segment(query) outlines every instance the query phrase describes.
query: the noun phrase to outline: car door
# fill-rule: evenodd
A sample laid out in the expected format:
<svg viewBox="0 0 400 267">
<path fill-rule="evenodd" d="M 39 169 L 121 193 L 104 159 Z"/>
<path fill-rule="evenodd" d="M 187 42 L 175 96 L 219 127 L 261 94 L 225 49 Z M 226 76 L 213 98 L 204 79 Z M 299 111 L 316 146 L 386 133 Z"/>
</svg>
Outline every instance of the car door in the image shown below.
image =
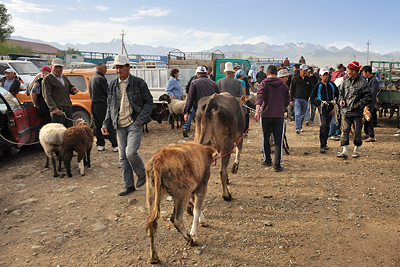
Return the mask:
<svg viewBox="0 0 400 267">
<path fill-rule="evenodd" d="M 7 101 L 8 107 L 9 121 L 13 137 L 16 143 L 18 143 L 18 148 L 29 141 L 31 137 L 31 132 L 32 130 L 30 126 L 29 116 L 27 112 L 21 105 L 19 101 L 13 96 L 5 90 L 1 88 L 0 92 L 3 96 L 6 101 Z"/>
</svg>

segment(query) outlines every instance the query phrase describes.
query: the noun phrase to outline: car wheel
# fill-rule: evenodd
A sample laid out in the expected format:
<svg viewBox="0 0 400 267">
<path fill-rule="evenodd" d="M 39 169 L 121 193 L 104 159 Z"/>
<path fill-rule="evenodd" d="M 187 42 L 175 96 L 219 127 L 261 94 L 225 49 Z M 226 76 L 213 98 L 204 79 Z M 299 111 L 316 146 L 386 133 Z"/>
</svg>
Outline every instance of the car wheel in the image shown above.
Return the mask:
<svg viewBox="0 0 400 267">
<path fill-rule="evenodd" d="M 90 115 L 85 111 L 77 111 L 72 114 L 72 117 L 74 121 L 74 125 L 78 124 L 77 123 L 77 120 L 80 119 L 86 120 L 85 121 L 89 126 L 90 124 Z"/>
</svg>

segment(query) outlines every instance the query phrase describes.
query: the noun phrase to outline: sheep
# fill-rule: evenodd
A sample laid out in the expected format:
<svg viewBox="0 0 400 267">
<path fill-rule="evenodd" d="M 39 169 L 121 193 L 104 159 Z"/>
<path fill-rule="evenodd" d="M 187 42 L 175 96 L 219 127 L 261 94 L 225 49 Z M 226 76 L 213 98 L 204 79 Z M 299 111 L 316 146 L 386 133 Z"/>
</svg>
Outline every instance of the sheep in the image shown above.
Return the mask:
<svg viewBox="0 0 400 267">
<path fill-rule="evenodd" d="M 65 131 L 64 138 L 64 162 L 67 172 L 68 177 L 72 177 L 71 168 L 71 161 L 74 150 L 78 153 L 78 162 L 80 170 L 81 175 L 84 176 L 85 172 L 84 167 L 86 164 L 89 169 L 91 167 L 90 162 L 90 152 L 92 148 L 94 137 L 93 132 L 86 122 L 81 121 L 77 123 L 77 125 L 69 128 Z"/>
<path fill-rule="evenodd" d="M 160 124 L 162 123 L 163 115 L 164 110 L 160 111 L 162 112 L 157 112 L 157 110 L 153 108 L 151 115 L 150 113 L 150 118 L 155 121 L 156 121 Z M 148 123 L 145 123 L 143 126 L 143 132 L 149 133 L 147 132 L 149 132 L 148 127 Z"/>
<path fill-rule="evenodd" d="M 54 153 L 59 161 L 58 171 L 61 171 L 61 165 L 62 159 L 64 152 L 64 134 L 66 130 L 65 126 L 59 123 L 49 123 L 42 127 L 39 133 L 39 140 L 47 156 L 46 161 L 45 168 L 49 168 L 49 160 L 51 157 L 54 171 L 53 177 L 58 177 L 59 175 L 56 169 L 56 165 Z"/>
<path fill-rule="evenodd" d="M 167 101 L 169 111 L 172 117 L 172 123 L 171 127 L 173 130 L 174 126 L 174 119 L 177 123 L 177 129 L 178 127 L 183 126 L 184 120 L 184 114 L 183 114 L 186 102 L 186 101 L 176 99 L 172 99 L 168 94 L 164 94 L 160 96 L 159 101 Z M 179 120 L 182 124 L 179 126 Z"/>
</svg>

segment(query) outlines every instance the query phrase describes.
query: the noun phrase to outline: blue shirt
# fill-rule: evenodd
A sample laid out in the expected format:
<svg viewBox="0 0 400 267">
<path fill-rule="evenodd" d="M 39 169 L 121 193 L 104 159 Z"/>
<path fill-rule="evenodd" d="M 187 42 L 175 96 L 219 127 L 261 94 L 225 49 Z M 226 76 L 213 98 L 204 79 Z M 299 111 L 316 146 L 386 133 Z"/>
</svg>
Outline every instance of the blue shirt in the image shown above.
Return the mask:
<svg viewBox="0 0 400 267">
<path fill-rule="evenodd" d="M 184 94 L 183 89 L 181 85 L 180 80 L 173 77 L 170 77 L 170 78 L 167 83 L 166 89 L 166 93 L 170 96 L 174 96 L 175 99 L 181 99 L 182 95 Z"/>
<path fill-rule="evenodd" d="M 3 86 L 5 90 L 9 91 L 10 87 L 14 81 L 15 79 L 14 77 L 13 79 L 9 81 L 9 80 L 6 79 Z"/>
</svg>

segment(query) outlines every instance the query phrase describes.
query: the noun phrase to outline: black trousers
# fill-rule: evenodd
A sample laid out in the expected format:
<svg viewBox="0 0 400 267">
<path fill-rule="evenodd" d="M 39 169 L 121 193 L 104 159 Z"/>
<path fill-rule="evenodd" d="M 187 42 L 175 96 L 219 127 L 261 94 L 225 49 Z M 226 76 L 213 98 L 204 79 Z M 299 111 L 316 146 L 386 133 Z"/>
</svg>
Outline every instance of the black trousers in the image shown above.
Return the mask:
<svg viewBox="0 0 400 267">
<path fill-rule="evenodd" d="M 348 145 L 349 145 L 349 135 L 352 123 L 353 124 L 354 124 L 355 135 L 354 140 L 354 145 L 357 146 L 361 146 L 362 144 L 361 134 L 362 128 L 362 117 L 360 116 L 352 117 L 348 117 L 342 116 L 342 131 L 341 142 L 341 146 Z"/>
<path fill-rule="evenodd" d="M 271 155 L 271 150 L 270 146 L 269 137 L 272 131 L 275 143 L 275 151 L 274 168 L 281 168 L 282 154 L 283 140 L 285 124 L 284 118 L 270 118 L 262 117 L 262 125 L 264 140 L 264 153 L 263 157 L 265 162 L 272 163 Z"/>
<path fill-rule="evenodd" d="M 321 109 L 326 109 L 322 111 L 322 114 L 320 110 L 319 113 L 319 119 L 320 131 L 319 135 L 320 141 L 320 147 L 322 148 L 326 147 L 329 133 L 330 126 L 332 119 L 333 115 L 329 115 L 333 108 L 331 107 L 327 108 L 325 107 L 321 107 Z"/>
<path fill-rule="evenodd" d="M 107 109 L 107 105 L 108 104 L 99 102 L 100 103 L 95 102 L 97 103 L 92 103 L 91 108 L 91 110 L 95 125 L 96 128 L 95 133 L 97 141 L 97 143 L 96 141 L 97 146 L 105 146 L 105 138 L 101 132 L 101 130 L 106 113 Z M 116 138 L 115 130 L 113 129 L 109 129 L 108 128 L 109 134 L 108 138 L 112 145 L 112 147 L 116 147 L 118 146 Z"/>
<path fill-rule="evenodd" d="M 69 108 L 58 108 L 65 113 L 65 117 L 64 115 L 59 115 L 51 114 L 51 122 L 54 123 L 59 123 L 63 124 L 66 128 L 72 127 L 73 126 L 72 115 L 72 110 Z"/>
</svg>

